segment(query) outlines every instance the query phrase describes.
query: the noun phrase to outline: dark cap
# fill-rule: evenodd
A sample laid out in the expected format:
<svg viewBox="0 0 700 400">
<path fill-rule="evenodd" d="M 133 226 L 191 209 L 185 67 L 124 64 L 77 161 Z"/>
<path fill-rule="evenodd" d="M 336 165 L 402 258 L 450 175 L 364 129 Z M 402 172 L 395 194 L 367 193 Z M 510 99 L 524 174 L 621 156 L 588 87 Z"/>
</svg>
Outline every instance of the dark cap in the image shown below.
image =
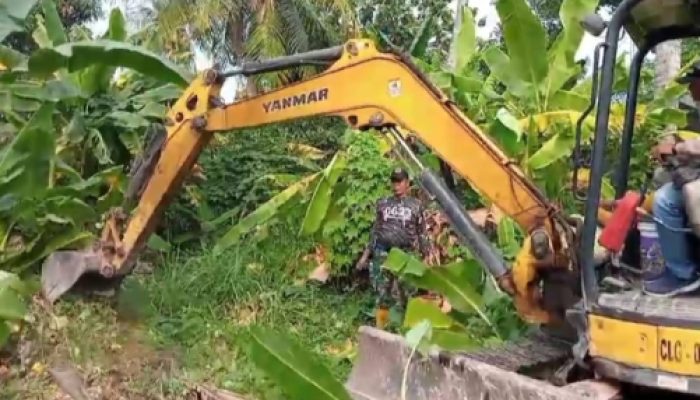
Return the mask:
<svg viewBox="0 0 700 400">
<path fill-rule="evenodd" d="M 681 76 L 676 80 L 678 83 L 685 84 L 691 83 L 695 80 L 700 79 L 700 62 L 693 65 L 686 73 Z"/>
<path fill-rule="evenodd" d="M 403 181 L 409 179 L 409 175 L 408 174 L 404 169 L 400 168 L 397 168 L 393 170 L 391 174 L 390 179 L 392 182 L 398 182 Z"/>
</svg>

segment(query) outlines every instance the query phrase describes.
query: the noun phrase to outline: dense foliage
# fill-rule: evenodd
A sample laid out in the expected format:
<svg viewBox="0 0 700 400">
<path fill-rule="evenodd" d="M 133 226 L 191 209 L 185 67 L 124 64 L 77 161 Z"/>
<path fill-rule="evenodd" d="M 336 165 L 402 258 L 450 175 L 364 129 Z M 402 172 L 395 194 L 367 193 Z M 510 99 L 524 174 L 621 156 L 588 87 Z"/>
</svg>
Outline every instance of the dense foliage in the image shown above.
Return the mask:
<svg viewBox="0 0 700 400">
<path fill-rule="evenodd" d="M 1 86 L 6 100 L 3 104 L 3 127 L 8 139 L 0 154 L 0 170 L 3 176 L 0 193 L 2 204 L 0 211 L 3 241 L 0 262 L 4 269 L 23 271 L 57 249 L 83 245 L 86 239 L 91 239 L 94 225 L 100 221 L 100 215 L 121 203 L 123 191 L 126 187 L 125 168 L 143 147 L 143 137 L 150 124 L 163 118 L 165 111 L 163 103 L 177 96 L 179 88 L 164 81 L 149 79 L 142 75 L 125 76 L 117 85 L 110 82 L 116 67 L 101 64 L 111 51 L 130 53 L 130 65 L 135 71 L 163 79 L 169 77 L 178 83 L 182 83 L 182 72 L 168 61 L 121 42 L 126 39 L 124 18 L 117 9 L 111 14 L 109 28 L 101 42 L 69 42 L 52 1 L 42 1 L 42 13 L 47 23 L 39 22 L 36 38 L 39 49 L 27 56 L 17 52 L 15 62 L 7 66 L 14 71 Z M 53 75 L 64 63 L 73 65 L 71 57 L 81 57 L 81 66 Z M 81 53 L 83 47 L 91 47 L 89 52 Z"/>
<path fill-rule="evenodd" d="M 91 22 L 102 15 L 102 1 L 98 0 L 59 0 L 56 4 L 57 11 L 62 25 L 70 32 L 74 29 L 80 29 L 81 25 L 87 22 Z M 30 11 L 28 17 L 22 21 L 22 29 L 14 32 L 0 42 L 9 47 L 24 53 L 28 53 L 36 49 L 37 45 L 32 38 L 32 34 L 43 21 L 44 17 L 39 6 L 35 5 L 36 1 L 23 1 Z"/>
<path fill-rule="evenodd" d="M 336 119 L 322 118 L 298 121 L 257 128 L 253 128 L 220 135 L 215 140 L 201 155 L 199 161 L 206 179 L 205 185 L 188 185 L 187 189 L 168 210 L 165 223 L 168 236 L 178 242 L 185 242 L 202 233 L 202 224 L 226 216 L 226 222 L 238 220 L 272 197 L 277 191 L 304 174 L 318 171 L 339 147 L 345 130 L 344 124 Z"/>
<path fill-rule="evenodd" d="M 449 8 L 450 2 L 445 0 L 413 0 L 409 1 L 393 0 L 376 1 L 360 0 L 357 6 L 357 13 L 360 24 L 371 33 L 375 34 L 377 38 L 401 49 L 409 49 L 416 39 L 417 33 L 427 25 L 430 33 L 431 48 L 437 51 L 436 57 L 440 60 L 445 60 L 452 42 L 452 34 L 454 22 L 454 17 Z"/>
<path fill-rule="evenodd" d="M 0 121 L 2 132 L 0 155 L 0 264 L 3 273 L 0 282 L 0 342 L 5 343 L 9 332 L 5 320 L 14 321 L 24 318 L 25 307 L 21 298 L 29 292 L 10 271 L 23 275 L 54 250 L 84 246 L 94 239 L 95 226 L 100 223 L 100 215 L 121 203 L 126 182 L 124 168 L 141 148 L 142 135 L 151 121 L 161 120 L 165 109 L 162 103 L 177 96 L 178 87 L 146 77 L 180 76 L 180 72 L 165 60 L 139 49 L 128 48 L 122 41 L 126 39 L 124 18 L 117 10 L 111 14 L 109 28 L 102 42 L 83 41 L 82 46 L 93 46 L 90 53 L 81 54 L 79 46 L 69 41 L 57 9 L 52 1 L 45 0 L 40 3 L 40 14 L 31 14 L 35 25 L 31 55 L 3 47 L 3 63 L 11 72 L 5 73 L 1 84 Z M 108 46 L 130 53 L 132 67 L 136 73 L 124 78 L 116 86 L 110 81 L 116 67 L 103 65 L 105 55 L 109 56 Z M 27 2 L 24 9 L 17 8 L 3 9 L 18 25 L 31 10 L 34 2 Z M 81 66 L 55 73 L 63 65 L 73 64 L 71 57 L 81 57 Z M 74 12 L 66 2 L 62 2 L 66 13 Z"/>
<path fill-rule="evenodd" d="M 376 135 L 352 135 L 349 141 L 347 153 L 347 165 L 344 172 L 334 189 L 330 207 L 322 228 L 322 236 L 330 250 L 330 262 L 334 269 L 338 270 L 352 267 L 358 256 L 363 251 L 367 244 L 369 232 L 376 216 L 375 204 L 379 198 L 389 195 L 389 188 L 387 177 L 391 170 L 392 164 L 383 154 L 380 140 Z"/>
</svg>

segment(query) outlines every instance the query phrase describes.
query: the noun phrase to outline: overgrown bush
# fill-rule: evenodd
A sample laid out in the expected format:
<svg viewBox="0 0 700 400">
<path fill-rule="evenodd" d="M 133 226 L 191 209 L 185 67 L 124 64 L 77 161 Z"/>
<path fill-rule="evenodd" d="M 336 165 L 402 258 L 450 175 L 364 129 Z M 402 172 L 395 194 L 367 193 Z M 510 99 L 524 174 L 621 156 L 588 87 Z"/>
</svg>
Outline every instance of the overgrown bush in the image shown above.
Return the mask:
<svg viewBox="0 0 700 400">
<path fill-rule="evenodd" d="M 309 241 L 296 239 L 297 226 L 281 223 L 271 225 L 267 237 L 250 240 L 216 255 L 209 249 L 196 256 L 174 257 L 144 283 L 156 313 L 152 321 L 152 331 L 159 342 L 170 347 L 174 345 L 182 349 L 184 365 L 191 379 L 208 381 L 222 388 L 242 393 L 250 393 L 261 399 L 281 399 L 285 398 L 269 380 L 255 368 L 245 351 L 248 326 L 254 324 L 289 332 L 301 340 L 305 348 L 319 356 L 330 366 L 337 379 L 344 382 L 351 367 L 357 325 L 371 321 L 366 316 L 372 303 L 365 292 L 338 293 L 334 289 L 300 281 L 297 272 L 309 270 L 302 256 L 307 253 Z"/>
<path fill-rule="evenodd" d="M 345 130 L 344 123 L 335 119 L 318 118 L 272 125 L 219 134 L 210 146 L 203 151 L 199 161 L 206 177 L 206 181 L 182 191 L 166 212 L 164 226 L 169 237 L 176 240 L 184 234 L 201 231 L 201 224 L 225 213 L 229 214 L 234 222 L 250 212 L 300 176 L 317 171 L 339 147 Z"/>
<path fill-rule="evenodd" d="M 35 268 L 50 252 L 87 246 L 100 227 L 100 216 L 112 207 L 121 205 L 126 182 L 124 171 L 132 156 L 140 150 L 141 136 L 152 120 L 163 118 L 164 102 L 178 96 L 180 88 L 189 79 L 179 68 L 160 56 L 126 44 L 126 21 L 118 9 L 111 11 L 107 32 L 101 37 L 93 38 L 84 30 L 78 36 L 79 42 L 70 42 L 53 0 L 43 0 L 37 8 L 35 30 L 28 36 L 34 40 L 31 55 L 0 45 L 0 179 L 0 345 L 6 342 L 11 331 L 15 333 L 26 313 L 25 296 L 30 293 L 18 278 L 36 272 Z M 5 2 L 0 9 L 0 18 L 10 26 L 0 34 L 0 42 L 10 31 L 22 32 L 23 20 L 37 0 L 28 0 L 23 2 Z M 115 85 L 112 80 L 118 67 L 130 68 L 134 74 Z M 115 50 L 122 56 L 105 66 L 104 61 L 114 56 Z M 154 77 L 150 82 L 140 73 Z"/>
<path fill-rule="evenodd" d="M 125 184 L 123 168 L 141 148 L 141 137 L 152 120 L 162 118 L 165 107 L 162 103 L 178 95 L 180 85 L 186 83 L 186 74 L 167 60 L 137 47 L 128 46 L 124 17 L 118 9 L 111 11 L 107 32 L 97 41 L 85 34 L 79 43 L 69 42 L 53 0 L 43 0 L 41 4 L 41 16 L 33 36 L 38 50 L 25 54 L 0 46 L 1 63 L 8 69 L 2 72 L 0 115 L 3 137 L 0 152 L 0 268 L 18 272 L 36 264 L 52 251 L 83 245 L 95 230 L 101 215 L 111 207 L 120 205 Z M 112 80 L 118 65 L 113 63 L 108 66 L 103 63 L 106 57 L 112 57 L 114 49 L 120 49 L 123 61 L 133 74 L 115 85 Z M 0 18 L 21 19 L 17 9 L 0 9 Z M 151 75 L 151 81 L 138 74 Z M 28 0 L 26 7 L 37 2 Z M 74 61 L 80 57 L 80 66 Z"/>
<path fill-rule="evenodd" d="M 346 273 L 362 252 L 368 242 L 370 229 L 375 219 L 375 206 L 378 199 L 390 193 L 389 176 L 393 165 L 392 161 L 383 154 L 380 140 L 376 135 L 364 133 L 358 133 L 349 136 L 347 150 L 347 164 L 346 169 L 336 185 L 331 205 L 322 230 L 322 235 L 330 250 L 330 262 L 334 272 Z"/>
</svg>

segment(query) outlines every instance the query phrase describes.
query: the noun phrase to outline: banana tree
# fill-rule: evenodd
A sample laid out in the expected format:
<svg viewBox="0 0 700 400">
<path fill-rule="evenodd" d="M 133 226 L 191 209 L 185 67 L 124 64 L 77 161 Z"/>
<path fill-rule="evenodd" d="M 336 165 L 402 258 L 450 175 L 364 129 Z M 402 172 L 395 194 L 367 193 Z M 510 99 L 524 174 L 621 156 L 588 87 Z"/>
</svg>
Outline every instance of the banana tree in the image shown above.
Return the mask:
<svg viewBox="0 0 700 400">
<path fill-rule="evenodd" d="M 384 265 L 402 280 L 418 288 L 441 294 L 445 297 L 441 305 L 426 297 L 417 297 L 410 300 L 404 316 L 403 327 L 408 329 L 413 328 L 424 320 L 429 320 L 432 326 L 431 343 L 447 350 L 461 350 L 482 345 L 487 341 L 492 342 L 510 338 L 522 334 L 524 326 L 513 313 L 509 313 L 510 318 L 503 318 L 499 311 L 509 308 L 507 296 L 500 292 L 493 280 L 483 278 L 477 261 L 472 259 L 459 259 L 443 265 L 428 266 L 416 258 L 394 248 L 390 253 Z"/>
<path fill-rule="evenodd" d="M 564 28 L 557 38 L 548 47 L 546 31 L 525 0 L 499 0 L 495 5 L 501 21 L 505 47 L 505 52 L 497 45 L 490 45 L 480 51 L 478 59 L 474 59 L 474 41 L 468 40 L 464 46 L 457 46 L 458 54 L 465 53 L 467 61 L 457 65 L 463 68 L 440 74 L 439 78 L 449 85 L 457 102 L 468 110 L 479 110 L 470 114 L 477 118 L 510 155 L 519 160 L 524 168 L 534 174 L 570 154 L 573 144 L 573 129 L 576 120 L 587 104 L 587 94 L 577 92 L 572 85 L 582 72 L 582 66 L 575 59 L 575 53 L 581 43 L 583 31 L 578 22 L 579 18 L 595 9 L 597 0 L 565 0 L 559 13 Z M 487 66 L 487 74 L 477 67 L 481 61 Z M 534 123 L 545 118 L 552 124 L 540 124 Z M 465 15 L 464 20 L 473 20 L 473 16 Z M 532 122 L 515 124 L 515 120 Z M 474 29 L 467 23 L 463 29 Z"/>
<path fill-rule="evenodd" d="M 36 31 L 32 34 L 40 49 L 28 56 L 5 48 L 0 49 L 6 70 L 0 72 L 0 175 L 0 268 L 22 272 L 35 264 L 51 251 L 83 244 L 91 235 L 100 214 L 112 206 L 120 204 L 125 181 L 123 168 L 129 157 L 119 157 L 119 150 L 127 148 L 128 138 L 141 135 L 150 121 L 163 115 L 163 102 L 176 97 L 188 78 L 180 69 L 161 57 L 119 41 L 125 38 L 124 17 L 117 11 L 112 12 L 108 31 L 103 39 L 69 42 L 60 21 L 53 0 L 42 0 Z M 135 82 L 129 90 L 115 90 L 111 79 L 119 66 L 153 77 L 151 83 L 140 78 L 140 88 Z M 0 18 L 17 19 L 17 12 L 8 15 L 8 9 L 0 7 Z"/>
</svg>

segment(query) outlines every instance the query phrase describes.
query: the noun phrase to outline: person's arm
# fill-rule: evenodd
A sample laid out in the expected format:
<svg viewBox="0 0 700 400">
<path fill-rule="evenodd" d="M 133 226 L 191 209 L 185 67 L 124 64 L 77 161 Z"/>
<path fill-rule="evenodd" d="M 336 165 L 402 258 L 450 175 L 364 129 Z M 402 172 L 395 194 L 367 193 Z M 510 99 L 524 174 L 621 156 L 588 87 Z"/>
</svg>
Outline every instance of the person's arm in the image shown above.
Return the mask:
<svg viewBox="0 0 700 400">
<path fill-rule="evenodd" d="M 416 225 L 417 231 L 419 250 L 423 258 L 428 257 L 430 254 L 431 245 L 427 227 L 427 224 L 425 220 L 425 208 L 419 200 L 418 215 L 418 220 Z"/>
<path fill-rule="evenodd" d="M 376 203 L 375 210 L 375 216 L 373 224 L 370 231 L 370 238 L 359 260 L 356 265 L 356 269 L 363 269 L 366 267 L 372 252 L 372 250 L 375 246 L 376 242 L 376 234 L 378 227 L 380 215 L 380 200 Z"/>
<path fill-rule="evenodd" d="M 375 207 L 375 215 L 373 224 L 370 233 L 370 239 L 368 244 L 368 248 L 371 249 L 375 247 L 377 239 L 377 234 L 379 227 L 381 217 L 382 199 L 381 199 L 376 202 Z"/>
</svg>

